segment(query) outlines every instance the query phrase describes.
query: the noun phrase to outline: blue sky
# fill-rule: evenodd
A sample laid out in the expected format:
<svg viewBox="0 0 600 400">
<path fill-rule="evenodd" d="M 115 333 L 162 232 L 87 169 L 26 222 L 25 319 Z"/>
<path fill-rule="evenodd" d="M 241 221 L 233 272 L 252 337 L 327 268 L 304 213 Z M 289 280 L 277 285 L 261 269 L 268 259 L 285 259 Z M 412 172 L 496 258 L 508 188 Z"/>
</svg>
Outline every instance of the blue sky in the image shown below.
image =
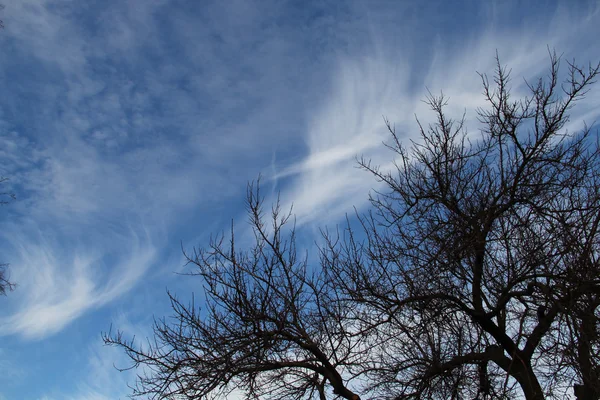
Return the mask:
<svg viewBox="0 0 600 400">
<path fill-rule="evenodd" d="M 478 132 L 475 108 L 484 105 L 477 71 L 493 73 L 495 50 L 512 70 L 514 93 L 525 93 L 523 77 L 537 78 L 548 68 L 547 46 L 581 62 L 598 61 L 600 54 L 600 2 L 578 0 L 561 2 L 459 1 L 363 1 L 10 0 L 0 14 L 6 28 L 0 32 L 0 175 L 11 178 L 5 186 L 15 192 L 18 200 L 0 209 L 0 261 L 9 263 L 16 290 L 0 300 L 0 399 L 51 400 L 98 400 L 126 398 L 134 375 L 116 371 L 112 364 L 127 365 L 120 350 L 102 346 L 100 334 L 112 325 L 140 338 L 151 334 L 152 318 L 169 315 L 166 288 L 184 297 L 201 288 L 199 280 L 174 273 L 184 269 L 180 246 L 205 245 L 210 234 L 227 229 L 233 217 L 244 238 L 244 198 L 247 182 L 262 172 L 267 204 L 279 190 L 284 204 L 294 204 L 302 240 L 308 244 L 319 227 L 342 223 L 345 213 L 365 209 L 373 178 L 356 168 L 354 156 L 364 154 L 385 166 L 392 158 L 381 144 L 387 137 L 382 115 L 388 117 L 405 140 L 416 137 L 415 112 L 425 124 L 432 119 L 423 103 L 427 88 L 450 96 L 449 113 L 460 116 L 465 110 L 469 132 Z M 594 122 L 600 113 L 600 89 L 596 87 L 573 113 L 571 131 Z"/>
</svg>

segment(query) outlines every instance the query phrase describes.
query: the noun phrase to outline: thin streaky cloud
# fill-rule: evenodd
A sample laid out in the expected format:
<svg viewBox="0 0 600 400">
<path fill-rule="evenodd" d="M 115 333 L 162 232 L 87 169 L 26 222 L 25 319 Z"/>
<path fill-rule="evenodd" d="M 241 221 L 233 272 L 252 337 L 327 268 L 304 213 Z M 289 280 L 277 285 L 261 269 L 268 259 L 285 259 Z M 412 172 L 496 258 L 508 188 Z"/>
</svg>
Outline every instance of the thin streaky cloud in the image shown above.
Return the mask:
<svg viewBox="0 0 600 400">
<path fill-rule="evenodd" d="M 5 186 L 16 193 L 18 200 L 2 208 L 1 262 L 10 262 L 11 276 L 20 286 L 6 298 L 0 318 L 0 335 L 12 351 L 0 352 L 0 364 L 19 367 L 22 379 L 4 383 L 2 393 L 6 398 L 99 399 L 125 397 L 134 377 L 105 369 L 124 358 L 101 347 L 98 334 L 112 326 L 145 336 L 153 318 L 169 314 L 165 288 L 185 297 L 202 292 L 201 282 L 171 273 L 185 271 L 179 245 L 205 245 L 211 232 L 228 231 L 233 216 L 240 246 L 253 243 L 242 203 L 247 183 L 263 172 L 267 208 L 280 192 L 283 210 L 293 203 L 302 243 L 312 243 L 319 227 L 343 223 L 345 214 L 368 209 L 367 192 L 378 185 L 369 174 L 356 168 L 355 156 L 364 156 L 388 169 L 393 156 L 380 144 L 390 139 L 383 118 L 387 117 L 406 144 L 418 138 L 415 114 L 426 125 L 433 117 L 423 101 L 428 90 L 449 96 L 448 114 L 458 119 L 466 112 L 468 133 L 478 135 L 475 108 L 484 105 L 478 72 L 493 74 L 495 52 L 512 70 L 514 96 L 525 93 L 522 75 L 534 79 L 544 74 L 548 65 L 547 47 L 554 48 L 568 60 L 597 61 L 600 3 L 581 1 L 578 8 L 567 2 L 546 2 L 546 7 L 515 2 L 463 3 L 460 13 L 446 2 L 332 1 L 281 2 L 267 1 L 192 1 L 143 0 L 84 2 L 69 0 L 22 0 L 7 4 L 1 16 L 6 26 L 0 36 L 4 56 L 0 69 L 4 92 L 0 99 L 0 175 L 11 177 Z M 597 120 L 600 91 L 594 89 L 581 103 L 567 128 L 574 131 Z M 35 376 L 37 385 L 25 384 Z"/>
<path fill-rule="evenodd" d="M 55 254 L 55 246 L 42 240 L 38 246 L 30 246 L 17 245 L 20 258 L 13 263 L 14 270 L 18 272 L 14 277 L 15 281 L 20 282 L 20 292 L 15 293 L 19 304 L 13 315 L 3 318 L 0 324 L 0 334 L 21 333 L 25 338 L 38 339 L 58 332 L 82 314 L 115 300 L 120 296 L 132 289 L 150 266 L 155 262 L 156 250 L 147 238 L 139 238 L 134 233 L 127 245 L 131 247 L 124 250 L 130 254 L 120 258 L 105 282 L 98 279 L 102 276 L 99 269 L 103 264 L 101 250 L 96 248 L 93 253 L 81 254 L 76 253 L 72 256 Z"/>
</svg>

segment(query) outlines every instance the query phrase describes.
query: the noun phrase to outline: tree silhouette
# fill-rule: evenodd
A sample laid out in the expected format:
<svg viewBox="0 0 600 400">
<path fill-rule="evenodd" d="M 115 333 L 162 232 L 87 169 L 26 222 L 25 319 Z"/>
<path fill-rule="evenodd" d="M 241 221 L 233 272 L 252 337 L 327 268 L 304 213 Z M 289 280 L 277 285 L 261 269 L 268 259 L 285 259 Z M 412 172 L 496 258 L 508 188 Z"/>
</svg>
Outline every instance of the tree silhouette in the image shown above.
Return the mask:
<svg viewBox="0 0 600 400">
<path fill-rule="evenodd" d="M 0 295 L 6 295 L 6 292 L 14 289 L 15 286 L 14 283 L 10 282 L 7 269 L 8 265 L 7 263 L 0 263 Z M 8 204 L 9 200 L 15 200 L 15 195 L 11 192 L 0 192 L 0 205 Z M 9 178 L 0 177 L 0 184 L 6 182 Z"/>
<path fill-rule="evenodd" d="M 487 108 L 477 110 L 482 127 L 479 137 L 467 135 L 463 119 L 453 120 L 445 114 L 446 97 L 430 95 L 426 100 L 437 119 L 427 127 L 418 122 L 421 138 L 408 149 L 388 122 L 395 168 L 390 172 L 359 158 L 359 166 L 373 174 L 385 187 L 370 194 L 371 211 L 358 216 L 359 229 L 349 223 L 341 233 L 324 230 L 319 265 L 311 267 L 307 258 L 297 257 L 294 225 L 287 229 L 292 213 L 282 214 L 278 202 L 265 219 L 258 185 L 248 186 L 248 211 L 256 242 L 247 252 L 237 249 L 233 227 L 229 242 L 222 236 L 212 240 L 207 250 L 196 250 L 186 257 L 205 284 L 204 311 L 170 295 L 175 321 L 159 320 L 155 325 L 155 337 L 143 347 L 119 333 L 103 335 L 106 343 L 123 347 L 135 366 L 146 366 L 146 373 L 140 376 L 133 394 L 162 399 L 218 397 L 237 387 L 250 397 L 267 398 L 423 399 L 510 398 L 521 396 L 527 399 L 563 398 L 571 391 L 580 399 L 600 399 L 598 323 L 600 298 L 600 232 L 600 163 L 597 133 L 586 127 L 579 134 L 566 131 L 570 110 L 585 94 L 600 70 L 600 64 L 583 69 L 570 61 L 566 81 L 559 83 L 560 58 L 551 52 L 549 77 L 528 84 L 529 96 L 516 100 L 511 96 L 509 73 L 498 60 L 494 77 L 481 76 Z"/>
</svg>

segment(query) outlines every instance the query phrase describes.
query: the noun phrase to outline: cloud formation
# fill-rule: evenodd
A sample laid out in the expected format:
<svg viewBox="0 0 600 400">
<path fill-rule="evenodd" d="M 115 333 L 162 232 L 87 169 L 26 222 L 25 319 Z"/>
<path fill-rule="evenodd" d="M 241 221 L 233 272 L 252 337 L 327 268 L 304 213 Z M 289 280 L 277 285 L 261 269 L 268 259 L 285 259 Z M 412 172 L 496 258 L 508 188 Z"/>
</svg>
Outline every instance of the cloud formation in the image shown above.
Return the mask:
<svg viewBox="0 0 600 400">
<path fill-rule="evenodd" d="M 156 250 L 148 237 L 140 237 L 132 231 L 131 237 L 125 237 L 130 248 L 123 249 L 125 256 L 116 255 L 117 264 L 109 268 L 109 274 L 105 273 L 107 260 L 115 257 L 105 257 L 116 250 L 105 248 L 105 255 L 100 247 L 92 248 L 91 253 L 72 249 L 72 252 L 60 254 L 59 247 L 56 242 L 45 240 L 40 233 L 38 245 L 26 245 L 15 243 L 20 258 L 12 264 L 15 271 L 14 278 L 20 284 L 19 291 L 14 294 L 18 305 L 13 315 L 3 318 L 0 322 L 0 334 L 19 333 L 28 338 L 39 339 L 62 330 L 65 326 L 85 312 L 96 308 L 116 299 L 131 289 L 152 265 L 156 256 Z"/>
<path fill-rule="evenodd" d="M 597 7 L 578 13 L 560 6 L 550 12 L 549 20 L 541 19 L 521 26 L 503 25 L 500 19 L 511 11 L 510 7 L 496 5 L 490 9 L 483 9 L 481 13 L 490 18 L 481 29 L 470 31 L 455 40 L 444 40 L 440 35 L 430 42 L 416 45 L 408 40 L 398 42 L 390 41 L 388 35 L 373 26 L 372 44 L 369 48 L 340 58 L 332 72 L 332 84 L 326 95 L 320 98 L 309 118 L 305 138 L 308 153 L 304 158 L 273 173 L 272 180 L 287 178 L 291 180 L 283 194 L 287 204 L 293 203 L 300 223 L 311 222 L 337 221 L 354 206 L 360 210 L 367 206 L 367 192 L 377 185 L 371 174 L 357 171 L 355 157 L 364 157 L 385 168 L 392 168 L 391 162 L 392 154 L 380 144 L 390 139 L 383 118 L 388 118 L 408 147 L 411 140 L 418 140 L 416 117 L 427 126 L 431 113 L 424 101 L 430 90 L 433 95 L 444 94 L 448 99 L 447 114 L 458 120 L 465 114 L 467 131 L 476 137 L 480 124 L 477 119 L 476 109 L 486 107 L 479 73 L 493 77 L 495 69 L 495 54 L 499 54 L 501 65 L 510 67 L 514 96 L 527 95 L 526 77 L 531 83 L 546 73 L 549 66 L 549 50 L 565 51 L 563 59 L 579 58 L 595 45 L 586 40 L 576 50 L 569 46 L 576 38 L 593 37 L 599 32 L 592 16 L 599 14 Z M 570 127 L 572 131 L 582 128 L 581 120 L 592 122 L 599 114 L 591 105 L 598 103 L 599 95 L 595 92 L 585 100 L 571 120 L 580 122 Z M 406 20 L 402 32 L 420 30 L 419 21 Z"/>
<path fill-rule="evenodd" d="M 199 289 L 200 283 L 171 275 L 172 270 L 181 270 L 180 242 L 204 241 L 211 232 L 228 227 L 232 217 L 242 226 L 245 183 L 262 172 L 270 190 L 266 206 L 280 190 L 284 205 L 293 203 L 299 225 L 314 228 L 338 223 L 355 208 L 366 210 L 368 190 L 378 185 L 368 173 L 356 169 L 355 157 L 362 155 L 387 168 L 392 159 L 381 143 L 390 139 L 383 120 L 387 117 L 407 144 L 418 136 L 415 115 L 426 125 L 431 116 L 423 100 L 429 90 L 449 96 L 448 113 L 458 118 L 466 111 L 468 132 L 477 135 L 476 108 L 484 105 L 478 73 L 493 73 L 495 51 L 512 70 L 514 94 L 524 93 L 523 76 L 535 79 L 546 72 L 549 47 L 584 62 L 598 54 L 598 2 L 582 2 L 579 10 L 567 3 L 549 2 L 546 8 L 513 2 L 466 3 L 460 13 L 441 0 L 426 3 L 361 1 L 336 2 L 222 1 L 195 2 L 158 0 L 79 2 L 72 0 L 22 0 L 8 4 L 2 15 L 6 27 L 0 34 L 0 45 L 5 56 L 0 66 L 4 95 L 0 97 L 0 175 L 11 177 L 6 187 L 16 192 L 19 200 L 1 209 L 0 220 L 3 224 L 0 262 L 10 262 L 11 277 L 20 287 L 6 298 L 0 318 L 0 333 L 15 349 L 31 358 L 54 346 L 62 350 L 43 359 L 38 388 L 9 387 L 1 394 L 8 398 L 104 399 L 122 395 L 127 390 L 112 368 L 97 386 L 92 378 L 108 368 L 115 353 L 104 353 L 95 334 L 111 326 L 146 324 L 165 299 L 165 286 L 186 295 Z M 600 91 L 595 89 L 582 103 L 568 128 L 574 131 L 597 120 Z M 78 380 L 51 376 L 65 358 L 72 359 Z M 18 365 L 15 354 L 0 351 L 0 365 Z M 27 379 L 39 374 L 28 365 L 19 365 Z M 312 244 L 311 228 L 303 239 Z M 117 317 L 126 310 L 126 321 Z"/>
</svg>

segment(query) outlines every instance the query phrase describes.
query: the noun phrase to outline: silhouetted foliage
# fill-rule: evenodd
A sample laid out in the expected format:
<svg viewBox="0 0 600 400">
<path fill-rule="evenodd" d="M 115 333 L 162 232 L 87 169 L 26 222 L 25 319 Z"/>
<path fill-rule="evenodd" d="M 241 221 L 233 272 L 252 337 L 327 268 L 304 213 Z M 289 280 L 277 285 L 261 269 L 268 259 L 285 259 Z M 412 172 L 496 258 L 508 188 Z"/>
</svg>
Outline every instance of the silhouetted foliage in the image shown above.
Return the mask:
<svg viewBox="0 0 600 400">
<path fill-rule="evenodd" d="M 509 72 L 498 63 L 493 79 L 481 75 L 488 108 L 477 110 L 482 127 L 479 137 L 467 135 L 463 120 L 453 120 L 444 113 L 446 98 L 431 95 L 426 99 L 437 119 L 426 127 L 419 122 L 421 139 L 407 149 L 389 123 L 392 142 L 387 145 L 395 157 L 395 168 L 388 172 L 360 158 L 359 165 L 374 175 L 384 188 L 370 195 L 372 210 L 358 217 L 360 230 L 348 225 L 341 233 L 324 230 L 319 267 L 312 267 L 296 251 L 294 225 L 285 231 L 291 217 L 276 204 L 268 219 L 264 215 L 258 184 L 248 187 L 248 212 L 256 243 L 247 252 L 237 249 L 233 227 L 229 242 L 222 237 L 212 240 L 208 248 L 185 255 L 205 284 L 205 310 L 170 297 L 176 320 L 161 320 L 155 324 L 155 338 L 143 347 L 117 333 L 104 335 L 105 342 L 123 347 L 136 367 L 142 365 L 148 372 L 140 377 L 133 394 L 162 399 L 193 399 L 222 395 L 237 387 L 252 398 L 343 398 L 420 399 L 563 398 L 571 391 L 580 399 L 600 399 L 598 322 L 600 298 L 600 163 L 598 136 L 587 127 L 577 134 L 566 131 L 570 108 L 583 97 L 600 70 L 600 64 L 583 69 L 570 62 L 567 80 L 559 84 L 559 58 L 552 52 L 549 76 L 529 85 L 530 96 L 513 100 L 509 87 Z"/>
</svg>

